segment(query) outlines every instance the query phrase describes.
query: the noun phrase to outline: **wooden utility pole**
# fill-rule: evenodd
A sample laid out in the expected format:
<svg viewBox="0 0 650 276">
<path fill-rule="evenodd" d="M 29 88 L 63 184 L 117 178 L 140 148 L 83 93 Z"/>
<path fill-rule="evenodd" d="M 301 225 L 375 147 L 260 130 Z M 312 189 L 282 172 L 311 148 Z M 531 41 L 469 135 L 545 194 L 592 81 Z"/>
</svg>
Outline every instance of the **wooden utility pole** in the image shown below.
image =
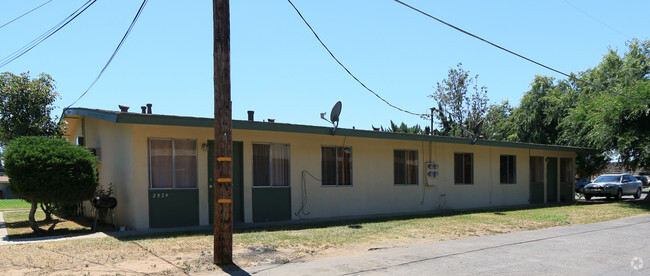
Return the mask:
<svg viewBox="0 0 650 276">
<path fill-rule="evenodd" d="M 214 196 L 214 263 L 218 265 L 232 264 L 233 205 L 232 200 L 232 129 L 230 67 L 230 35 L 229 12 L 229 0 L 213 0 L 213 12 L 214 46 L 213 50 L 214 66 L 214 106 L 215 110 L 214 125 L 214 177 L 215 181 Z"/>
</svg>

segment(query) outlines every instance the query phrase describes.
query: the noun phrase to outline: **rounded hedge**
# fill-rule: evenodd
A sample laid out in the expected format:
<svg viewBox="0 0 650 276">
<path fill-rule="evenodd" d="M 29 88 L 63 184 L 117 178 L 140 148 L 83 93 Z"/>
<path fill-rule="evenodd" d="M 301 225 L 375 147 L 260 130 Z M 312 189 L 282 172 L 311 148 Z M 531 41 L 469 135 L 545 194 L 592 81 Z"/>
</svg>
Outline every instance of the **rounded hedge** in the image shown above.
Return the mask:
<svg viewBox="0 0 650 276">
<path fill-rule="evenodd" d="M 98 176 L 96 165 L 97 159 L 89 150 L 83 147 L 73 145 L 66 140 L 57 138 L 27 136 L 13 139 L 6 148 L 4 153 L 5 169 L 10 179 L 11 191 L 17 196 L 30 202 L 47 203 L 68 203 L 88 200 L 93 197 L 98 181 Z"/>
</svg>

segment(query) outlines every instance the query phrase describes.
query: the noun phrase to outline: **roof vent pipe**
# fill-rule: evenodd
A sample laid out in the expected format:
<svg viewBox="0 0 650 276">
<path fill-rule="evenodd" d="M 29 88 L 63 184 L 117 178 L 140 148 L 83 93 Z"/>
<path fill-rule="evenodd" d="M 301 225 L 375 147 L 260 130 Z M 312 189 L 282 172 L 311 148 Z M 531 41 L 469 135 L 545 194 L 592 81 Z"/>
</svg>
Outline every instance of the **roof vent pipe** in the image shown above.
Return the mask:
<svg viewBox="0 0 650 276">
<path fill-rule="evenodd" d="M 146 114 L 147 108 L 146 106 L 141 106 L 142 114 Z"/>
<path fill-rule="evenodd" d="M 247 110 L 248 116 L 248 121 L 254 121 L 254 111 L 250 110 L 248 112 Z"/>
<path fill-rule="evenodd" d="M 119 105 L 118 106 L 120 110 L 120 112 L 124 113 L 128 112 L 129 107 L 130 108 L 129 106 Z"/>
<path fill-rule="evenodd" d="M 148 103 L 146 104 L 147 108 L 147 114 L 152 114 L 152 104 L 150 103 Z"/>
<path fill-rule="evenodd" d="M 269 118 L 268 121 L 270 123 L 274 123 L 275 121 L 275 119 L 273 118 Z"/>
</svg>

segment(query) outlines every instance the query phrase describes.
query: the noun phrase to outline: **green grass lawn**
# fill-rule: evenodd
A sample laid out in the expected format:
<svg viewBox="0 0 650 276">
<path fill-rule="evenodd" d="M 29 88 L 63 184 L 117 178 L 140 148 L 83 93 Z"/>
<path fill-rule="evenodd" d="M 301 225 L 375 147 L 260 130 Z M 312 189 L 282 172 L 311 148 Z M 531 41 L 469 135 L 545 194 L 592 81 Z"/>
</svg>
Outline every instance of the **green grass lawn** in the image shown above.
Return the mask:
<svg viewBox="0 0 650 276">
<path fill-rule="evenodd" d="M 8 211 L 17 209 L 21 209 L 30 208 L 31 204 L 21 199 L 0 199 L 0 211 Z"/>
</svg>

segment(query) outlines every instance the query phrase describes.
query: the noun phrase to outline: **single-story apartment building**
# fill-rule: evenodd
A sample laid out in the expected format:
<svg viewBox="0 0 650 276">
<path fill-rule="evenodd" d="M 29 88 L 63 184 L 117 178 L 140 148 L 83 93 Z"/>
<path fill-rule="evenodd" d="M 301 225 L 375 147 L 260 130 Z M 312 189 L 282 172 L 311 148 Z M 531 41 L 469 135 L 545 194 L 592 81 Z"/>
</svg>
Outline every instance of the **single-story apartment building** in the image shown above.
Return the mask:
<svg viewBox="0 0 650 276">
<path fill-rule="evenodd" d="M 331 127 L 326 127 L 255 121 L 251 120 L 232 121 L 233 153 L 233 206 L 235 222 L 258 222 L 430 212 L 430 211 L 574 201 L 575 153 L 583 149 L 572 147 L 480 140 L 473 144 L 471 139 L 338 128 L 333 135 Z M 66 108 L 62 116 L 67 124 L 66 139 L 90 148 L 99 157 L 100 186 L 112 185 L 118 204 L 114 211 L 117 224 L 132 229 L 139 229 L 212 224 L 213 207 L 213 151 L 214 119 L 77 108 Z"/>
</svg>

